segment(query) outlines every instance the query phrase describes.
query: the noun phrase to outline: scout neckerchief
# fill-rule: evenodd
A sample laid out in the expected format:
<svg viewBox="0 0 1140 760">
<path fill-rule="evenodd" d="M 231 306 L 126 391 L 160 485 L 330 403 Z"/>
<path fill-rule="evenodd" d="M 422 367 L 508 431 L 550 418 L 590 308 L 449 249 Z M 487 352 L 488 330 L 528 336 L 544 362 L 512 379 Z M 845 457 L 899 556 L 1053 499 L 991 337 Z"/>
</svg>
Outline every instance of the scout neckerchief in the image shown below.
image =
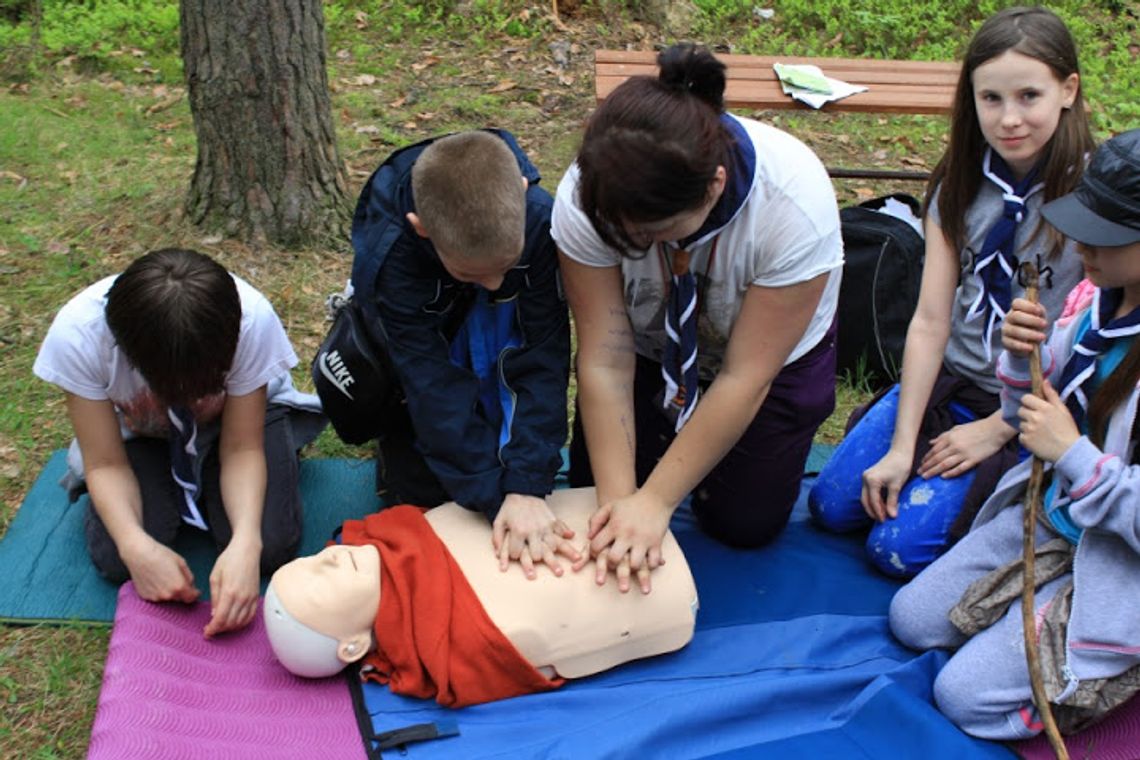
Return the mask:
<svg viewBox="0 0 1140 760">
<path fill-rule="evenodd" d="M 1107 349 L 1113 339 L 1140 334 L 1140 306 L 1119 319 L 1112 319 L 1123 298 L 1123 290 L 1119 288 L 1111 289 L 1098 288 L 1095 293 L 1089 316 L 1090 322 L 1088 329 L 1076 344 L 1062 373 L 1059 387 L 1061 397 L 1066 403 L 1081 430 L 1088 407 L 1088 398 L 1091 393 L 1090 381 L 1094 378 L 1097 358 Z"/>
<path fill-rule="evenodd" d="M 742 210 L 750 197 L 757 169 L 756 149 L 742 123 L 725 112 L 719 119 L 732 140 L 727 160 L 725 189 L 698 230 L 674 245 L 668 275 L 671 285 L 666 305 L 665 329 L 667 334 L 662 363 L 662 373 L 665 384 L 663 409 L 676 414 L 675 431 L 679 432 L 692 413 L 699 395 L 699 377 L 697 361 L 697 324 L 704 294 L 697 292 L 695 278 L 689 268 L 690 250 L 711 240 L 712 244 L 706 269 L 704 288 L 707 286 L 720 232 L 732 222 Z M 660 245 L 659 250 L 663 263 L 668 261 L 665 245 Z"/>
<path fill-rule="evenodd" d="M 202 530 L 208 529 L 204 516 L 198 508 L 197 501 L 200 492 L 197 462 L 197 430 L 194 415 L 187 406 L 169 406 L 171 471 L 174 479 L 181 489 L 183 498 L 180 504 L 180 515 L 183 521 Z"/>
<path fill-rule="evenodd" d="M 982 316 L 986 318 L 982 339 L 987 361 L 992 360 L 992 340 L 994 331 L 1009 309 L 1012 301 L 1012 279 L 1018 265 L 1016 253 L 1016 233 L 1024 217 L 1025 203 L 1030 196 L 1044 187 L 1044 183 L 1037 181 L 1038 170 L 1036 166 L 1020 181 L 1015 180 L 1006 162 L 990 148 L 986 149 L 983 161 L 983 176 L 1001 190 L 1004 204 L 1002 214 L 985 237 L 981 250 L 975 258 L 974 273 L 980 280 L 981 291 L 967 311 L 966 322 Z"/>
<path fill-rule="evenodd" d="M 667 301 L 664 326 L 666 337 L 662 361 L 662 374 L 665 384 L 663 408 L 675 415 L 675 432 L 679 432 L 692 414 L 699 396 L 699 369 L 697 361 L 697 326 L 704 294 L 698 294 L 695 278 L 690 267 L 690 252 L 684 249 L 673 249 L 671 259 L 671 286 Z M 719 240 L 719 236 L 713 238 L 705 273 L 706 289 Z M 658 249 L 663 261 L 668 260 L 663 243 Z"/>
</svg>

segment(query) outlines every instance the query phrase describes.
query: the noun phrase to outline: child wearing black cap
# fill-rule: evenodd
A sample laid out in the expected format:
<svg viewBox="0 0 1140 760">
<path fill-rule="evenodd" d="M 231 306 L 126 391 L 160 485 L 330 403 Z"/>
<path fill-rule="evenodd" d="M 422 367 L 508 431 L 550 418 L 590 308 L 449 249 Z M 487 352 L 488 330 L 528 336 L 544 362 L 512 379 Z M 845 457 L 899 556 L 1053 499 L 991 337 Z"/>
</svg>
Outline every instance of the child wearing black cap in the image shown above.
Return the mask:
<svg viewBox="0 0 1140 760">
<path fill-rule="evenodd" d="M 1069 298 L 1072 302 L 1047 339 L 1044 309 L 1023 299 L 1015 300 L 1002 328 L 1003 353 L 998 362 L 1005 421 L 1019 430 L 1019 442 L 1046 463 L 1047 485 L 1037 535 L 1037 620 L 1046 691 L 1063 734 L 1073 732 L 1098 719 L 1140 690 L 1140 447 L 1136 446 L 1140 385 L 1140 169 L 1140 129 L 1110 139 L 1098 149 L 1075 191 L 1043 206 L 1042 215 L 1063 234 L 1077 242 L 1088 281 Z M 968 733 L 988 739 L 1029 738 L 1042 730 L 1033 702 L 1021 635 L 1021 502 L 1031 466 L 1028 459 L 1007 473 L 982 509 L 970 534 L 895 595 L 889 615 L 894 635 L 911 647 L 958 649 L 937 677 L 933 693 L 939 709 Z M 1046 383 L 1042 399 L 1029 393 L 1028 355 L 1039 344 Z"/>
</svg>

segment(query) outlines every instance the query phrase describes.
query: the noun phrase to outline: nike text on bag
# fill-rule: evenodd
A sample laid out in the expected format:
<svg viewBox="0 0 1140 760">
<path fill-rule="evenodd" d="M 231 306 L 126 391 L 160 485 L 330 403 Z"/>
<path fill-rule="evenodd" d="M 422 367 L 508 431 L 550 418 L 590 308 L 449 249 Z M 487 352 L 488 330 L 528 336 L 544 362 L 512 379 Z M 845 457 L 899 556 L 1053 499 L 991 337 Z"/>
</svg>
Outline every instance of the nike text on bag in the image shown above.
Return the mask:
<svg viewBox="0 0 1140 760">
<path fill-rule="evenodd" d="M 851 381 L 866 380 L 874 390 L 896 382 L 900 371 L 907 330 L 917 304 L 924 256 L 924 239 L 911 224 L 882 210 L 889 205 L 897 209 L 903 204 L 917 217 L 921 204 L 912 197 L 902 193 L 875 199 L 840 211 L 845 261 L 838 307 L 837 372 L 841 377 L 846 374 Z"/>
<path fill-rule="evenodd" d="M 365 324 L 365 317 L 358 303 L 350 299 L 337 311 L 333 324 L 317 352 L 311 370 L 313 381 L 325 412 L 339 437 L 348 444 L 361 444 L 378 437 L 384 410 L 395 396 L 398 388 L 390 362 L 384 349 L 375 345 Z"/>
</svg>

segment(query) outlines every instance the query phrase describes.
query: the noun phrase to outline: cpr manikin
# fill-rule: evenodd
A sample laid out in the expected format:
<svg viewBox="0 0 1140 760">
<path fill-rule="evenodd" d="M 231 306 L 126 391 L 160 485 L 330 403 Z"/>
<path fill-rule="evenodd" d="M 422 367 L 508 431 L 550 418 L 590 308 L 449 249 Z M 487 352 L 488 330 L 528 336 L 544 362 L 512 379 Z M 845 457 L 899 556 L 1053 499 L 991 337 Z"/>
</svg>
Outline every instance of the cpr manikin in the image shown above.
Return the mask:
<svg viewBox="0 0 1140 760">
<path fill-rule="evenodd" d="M 655 571 L 652 594 L 621 593 L 615 584 L 596 585 L 593 571 L 566 572 L 558 578 L 546 566 L 538 566 L 538 578 L 529 581 L 516 567 L 502 573 L 491 545 L 491 528 L 483 516 L 450 503 L 425 512 L 426 524 L 446 549 L 490 621 L 541 678 L 555 679 L 541 689 L 559 685 L 561 678 L 585 677 L 628 661 L 680 649 L 692 638 L 697 607 L 696 589 L 685 558 L 671 532 L 663 544 L 664 565 Z M 284 565 L 274 574 L 265 596 L 265 620 L 271 644 L 279 660 L 294 674 L 309 677 L 329 676 L 361 658 L 383 655 L 386 646 L 400 646 L 377 620 L 382 595 L 380 551 L 374 546 L 341 544 Z M 597 506 L 593 489 L 556 490 L 547 500 L 553 511 L 575 531 L 575 541 L 585 541 L 588 517 Z M 467 627 L 475 615 L 451 621 L 450 626 Z M 392 593 L 405 594 L 393 583 Z M 430 575 L 447 573 L 442 567 Z"/>
</svg>

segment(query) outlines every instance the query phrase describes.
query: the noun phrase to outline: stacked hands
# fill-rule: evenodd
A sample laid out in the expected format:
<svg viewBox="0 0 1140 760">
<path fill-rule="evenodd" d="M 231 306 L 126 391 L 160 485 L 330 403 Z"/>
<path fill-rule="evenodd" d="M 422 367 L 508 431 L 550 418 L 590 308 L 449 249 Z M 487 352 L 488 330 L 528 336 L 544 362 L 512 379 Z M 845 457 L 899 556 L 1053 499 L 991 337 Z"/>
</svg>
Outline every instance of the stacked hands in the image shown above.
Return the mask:
<svg viewBox="0 0 1140 760">
<path fill-rule="evenodd" d="M 996 415 L 956 426 L 934 439 L 930 450 L 920 463 L 916 474 L 924 478 L 939 476 L 952 478 L 967 472 L 1000 449 L 1017 432 L 1011 429 Z M 1080 433 L 1067 407 L 1050 383 L 1044 382 L 1044 399 L 1027 392 L 1021 399 L 1019 443 L 1035 455 L 1048 462 L 1055 462 L 1079 439 Z M 912 455 L 892 448 L 880 461 L 864 472 L 861 501 L 868 515 L 880 522 L 897 517 L 899 492 L 910 476 Z M 1013 301 L 1002 325 L 1002 345 L 1013 356 L 1025 358 L 1046 339 L 1047 322 L 1045 307 L 1019 297 Z"/>
<path fill-rule="evenodd" d="M 642 489 L 632 495 L 606 502 L 595 511 L 589 522 L 587 541 L 579 546 L 571 541 L 576 535 L 564 522 L 556 517 L 542 498 L 514 494 L 508 495 L 493 525 L 492 541 L 502 571 L 507 571 L 511 561 L 518 561 L 527 577 L 533 579 L 537 577 L 535 565 L 544 564 L 559 578 L 565 572 L 558 555 L 568 559 L 573 572 L 579 572 L 592 557 L 595 561 L 596 583 L 603 586 L 611 570 L 615 574 L 619 590 L 629 592 L 634 575 L 642 594 L 651 592 L 650 572 L 666 563 L 661 554 L 661 546 L 667 531 L 671 511 L 665 503 L 654 504 Z"/>
</svg>

